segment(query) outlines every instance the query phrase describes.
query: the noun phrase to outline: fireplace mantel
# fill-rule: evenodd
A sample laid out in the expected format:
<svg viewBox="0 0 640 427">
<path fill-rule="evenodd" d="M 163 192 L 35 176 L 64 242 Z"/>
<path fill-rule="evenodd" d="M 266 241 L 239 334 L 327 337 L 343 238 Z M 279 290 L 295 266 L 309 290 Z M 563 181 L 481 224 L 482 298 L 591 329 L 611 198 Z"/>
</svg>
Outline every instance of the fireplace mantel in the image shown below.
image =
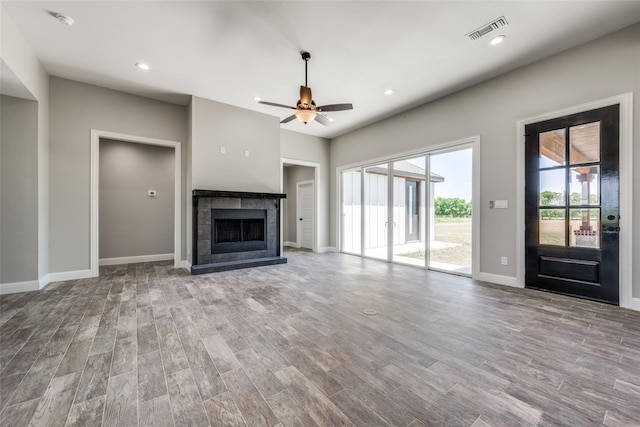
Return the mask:
<svg viewBox="0 0 640 427">
<path fill-rule="evenodd" d="M 192 195 L 194 199 L 202 197 L 233 198 L 243 198 L 266 199 L 283 199 L 287 197 L 285 193 L 272 193 L 250 192 L 229 191 L 209 190 L 193 190 Z"/>
<path fill-rule="evenodd" d="M 193 216 L 192 274 L 200 274 L 244 268 L 286 263 L 287 259 L 281 256 L 281 241 L 280 234 L 281 212 L 281 199 L 286 198 L 286 194 L 211 190 L 193 190 L 192 196 Z M 233 221 L 233 218 L 245 218 L 247 213 L 251 213 L 250 218 L 263 218 L 264 231 L 257 234 L 262 241 L 256 243 L 241 241 L 236 244 L 226 241 L 221 244 L 216 241 L 216 233 L 220 231 L 219 227 L 224 225 L 218 223 L 216 228 L 216 218 L 226 221 Z M 235 248 L 227 252 L 220 249 L 225 247 Z M 229 214 L 224 213 L 229 210 Z"/>
</svg>

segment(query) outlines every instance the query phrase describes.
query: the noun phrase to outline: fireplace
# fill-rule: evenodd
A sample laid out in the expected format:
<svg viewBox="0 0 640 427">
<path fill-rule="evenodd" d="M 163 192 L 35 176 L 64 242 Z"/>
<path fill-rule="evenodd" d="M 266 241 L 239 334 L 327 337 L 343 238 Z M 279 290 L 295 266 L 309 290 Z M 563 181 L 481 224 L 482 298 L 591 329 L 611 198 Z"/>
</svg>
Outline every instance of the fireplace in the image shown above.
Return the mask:
<svg viewBox="0 0 640 427">
<path fill-rule="evenodd" d="M 211 254 L 263 250 L 267 249 L 266 240 L 266 228 L 267 210 L 253 209 L 212 209 L 211 216 L 212 217 L 211 236 Z"/>
<path fill-rule="evenodd" d="M 193 190 L 193 219 L 192 274 L 199 274 L 266 265 L 286 263 L 286 258 L 281 256 L 280 222 L 281 208 L 280 200 L 287 194 L 271 193 L 255 193 L 205 190 Z"/>
</svg>

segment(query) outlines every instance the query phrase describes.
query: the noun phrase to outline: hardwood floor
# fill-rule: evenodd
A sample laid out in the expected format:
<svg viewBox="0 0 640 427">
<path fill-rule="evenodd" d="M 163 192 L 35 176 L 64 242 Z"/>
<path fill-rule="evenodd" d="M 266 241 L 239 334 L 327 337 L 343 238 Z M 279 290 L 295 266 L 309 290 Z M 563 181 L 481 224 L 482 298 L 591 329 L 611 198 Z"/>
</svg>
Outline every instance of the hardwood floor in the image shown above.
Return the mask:
<svg viewBox="0 0 640 427">
<path fill-rule="evenodd" d="M 0 426 L 207 426 L 310 426 L 314 425 L 403 426 L 627 426 L 640 424 L 640 313 L 556 295 L 473 282 L 469 279 L 344 255 L 289 251 L 286 265 L 193 276 L 164 262 L 101 268 L 101 278 L 56 283 L 39 292 L 0 296 Z M 375 309 L 378 315 L 364 315 L 363 309 Z"/>
</svg>

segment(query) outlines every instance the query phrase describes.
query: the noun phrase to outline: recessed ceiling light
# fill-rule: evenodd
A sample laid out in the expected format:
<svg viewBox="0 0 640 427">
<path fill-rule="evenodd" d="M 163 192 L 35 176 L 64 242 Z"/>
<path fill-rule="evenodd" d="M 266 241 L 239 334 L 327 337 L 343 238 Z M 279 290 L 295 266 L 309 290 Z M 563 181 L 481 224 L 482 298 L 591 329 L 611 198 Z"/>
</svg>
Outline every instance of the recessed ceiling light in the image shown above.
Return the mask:
<svg viewBox="0 0 640 427">
<path fill-rule="evenodd" d="M 503 42 L 506 38 L 506 36 L 504 35 L 500 35 L 495 37 L 490 40 L 489 44 L 493 46 L 497 45 Z"/>
<path fill-rule="evenodd" d="M 71 26 L 74 24 L 74 20 L 70 17 L 65 15 L 59 14 L 61 13 L 56 13 L 54 16 L 58 21 L 67 26 Z"/>
<path fill-rule="evenodd" d="M 137 67 L 142 70 L 146 70 L 145 71 L 150 69 L 149 65 L 145 63 L 141 63 L 139 62 L 135 64 L 136 66 Z"/>
<path fill-rule="evenodd" d="M 387 95 L 392 95 L 394 93 L 393 89 L 388 89 L 384 91 L 384 94 Z"/>
<path fill-rule="evenodd" d="M 328 118 L 329 122 L 333 122 L 334 120 L 334 119 L 330 117 Z"/>
<path fill-rule="evenodd" d="M 257 96 L 254 96 L 253 99 L 255 102 L 258 102 L 262 100 L 261 97 Z"/>
</svg>

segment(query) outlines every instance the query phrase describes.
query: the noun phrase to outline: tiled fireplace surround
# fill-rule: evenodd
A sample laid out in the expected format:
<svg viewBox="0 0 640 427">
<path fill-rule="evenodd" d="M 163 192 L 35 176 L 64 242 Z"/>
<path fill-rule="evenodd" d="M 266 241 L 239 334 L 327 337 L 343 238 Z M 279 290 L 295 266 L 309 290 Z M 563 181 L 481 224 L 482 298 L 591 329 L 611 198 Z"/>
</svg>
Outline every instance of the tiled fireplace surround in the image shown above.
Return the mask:
<svg viewBox="0 0 640 427">
<path fill-rule="evenodd" d="M 274 193 L 262 193 L 204 190 L 193 190 L 193 259 L 191 270 L 192 274 L 200 274 L 244 268 L 286 263 L 287 259 L 281 256 L 280 224 L 281 206 L 281 199 L 286 198 L 286 194 Z M 212 232 L 213 222 L 212 215 L 214 211 L 225 214 L 224 210 L 228 210 L 230 214 L 247 210 L 262 211 L 266 213 L 266 223 L 264 235 L 266 242 L 265 249 L 240 251 L 221 253 L 212 253 L 212 239 L 216 239 Z"/>
</svg>

